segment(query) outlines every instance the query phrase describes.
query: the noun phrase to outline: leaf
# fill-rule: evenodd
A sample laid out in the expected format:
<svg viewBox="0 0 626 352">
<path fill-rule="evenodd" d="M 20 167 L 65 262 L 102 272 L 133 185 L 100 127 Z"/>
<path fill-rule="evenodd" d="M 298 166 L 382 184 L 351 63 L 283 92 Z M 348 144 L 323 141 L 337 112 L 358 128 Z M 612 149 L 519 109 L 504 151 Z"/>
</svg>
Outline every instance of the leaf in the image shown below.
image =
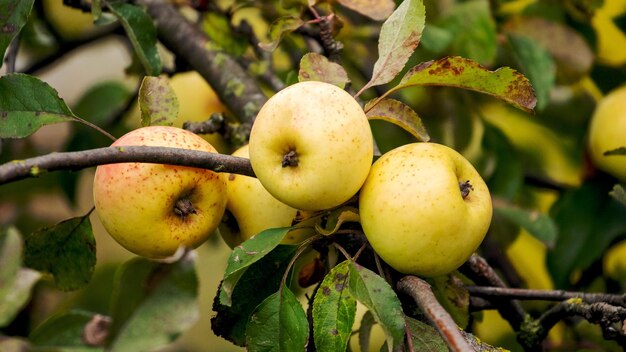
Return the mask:
<svg viewBox="0 0 626 352">
<path fill-rule="evenodd" d="M 393 99 L 385 99 L 383 100 L 373 100 L 367 103 L 364 109 L 365 109 L 368 119 L 373 120 L 377 119 L 392 123 L 402 128 L 411 134 L 419 141 L 426 142 L 430 140 L 430 137 L 420 118 L 412 108 L 400 101 Z M 375 103 L 375 106 L 370 105 Z"/>
<path fill-rule="evenodd" d="M 316 349 L 322 351 L 345 351 L 352 333 L 352 327 L 354 322 L 356 309 L 356 301 L 352 296 L 347 286 L 348 285 L 350 266 L 350 261 L 344 261 L 336 266 L 327 274 L 316 292 L 313 304 L 312 317 L 313 315 L 314 339 Z"/>
<path fill-rule="evenodd" d="M 508 203 L 501 200 L 494 200 L 494 212 L 519 226 L 523 228 L 536 238 L 543 242 L 549 248 L 553 248 L 558 236 L 558 230 L 553 220 L 547 215 L 535 210 L 529 210 L 521 208 L 513 204 Z"/>
<path fill-rule="evenodd" d="M 621 204 L 626 205 L 626 191 L 621 184 L 615 184 L 613 188 L 609 193 L 609 195 L 621 203 Z"/>
<path fill-rule="evenodd" d="M 34 0 L 5 0 L 0 2 L 0 69 L 2 66 L 6 50 L 12 41 L 18 34 L 26 23 L 34 3 Z"/>
<path fill-rule="evenodd" d="M 610 190 L 609 185 L 600 181 L 588 181 L 579 188 L 566 191 L 552 207 L 551 215 L 560 231 L 554 249 L 548 252 L 547 259 L 547 266 L 557 288 L 567 288 L 572 282 L 570 281 L 571 275 L 575 270 L 584 269 L 600 258 L 613 241 L 626 233 L 626 208 L 608 195 Z"/>
<path fill-rule="evenodd" d="M 432 326 L 410 317 L 405 317 L 406 323 L 410 332 L 411 339 L 413 347 L 413 350 L 417 351 L 432 352 L 445 352 L 449 351 L 446 343 L 438 332 Z"/>
<path fill-rule="evenodd" d="M 118 285 L 114 289 L 112 311 L 113 325 L 110 332 L 115 334 L 110 346 L 111 351 L 149 351 L 166 346 L 197 321 L 199 316 L 197 303 L 198 283 L 194 263 L 194 254 L 190 252 L 180 260 L 172 264 L 154 262 L 143 258 L 137 258 L 130 261 L 120 268 L 115 281 Z"/>
<path fill-rule="evenodd" d="M 202 24 L 203 31 L 212 39 L 208 44 L 233 56 L 242 56 L 248 47 L 248 40 L 242 33 L 234 31 L 232 28 L 228 18 L 223 14 L 215 12 L 206 12 Z"/>
<path fill-rule="evenodd" d="M 126 32 L 135 52 L 147 75 L 152 76 L 158 76 L 161 72 L 161 60 L 157 50 L 157 35 L 155 26 L 150 16 L 141 7 L 121 2 L 106 2 L 107 6 L 120 22 Z"/>
<path fill-rule="evenodd" d="M 107 126 L 113 123 L 115 119 L 128 105 L 129 101 L 134 93 L 129 90 L 124 84 L 116 81 L 106 81 L 97 84 L 89 88 L 80 98 L 78 102 L 73 108 L 74 113 L 78 116 L 82 117 L 94 124 L 100 126 Z"/>
<path fill-rule="evenodd" d="M 154 77 L 150 76 L 145 76 L 142 81 L 139 91 L 138 99 L 141 113 L 141 122 L 142 126 L 171 126 L 178 116 L 179 108 L 179 103 L 176 94 L 171 86 L 167 77 L 163 76 Z"/>
<path fill-rule="evenodd" d="M 304 351 L 307 343 L 309 330 L 307 318 L 305 313 L 301 305 L 293 293 L 285 286 L 279 291 L 265 299 L 257 308 L 251 317 L 246 330 L 246 340 L 247 350 L 252 352 L 259 351 Z"/>
<path fill-rule="evenodd" d="M 226 306 L 231 306 L 233 290 L 240 278 L 249 267 L 273 250 L 279 244 L 290 229 L 286 227 L 284 228 L 268 229 L 254 236 L 240 245 L 234 248 L 230 255 L 222 283 L 221 289 L 219 293 L 220 303 Z"/>
<path fill-rule="evenodd" d="M 46 83 L 32 76 L 19 74 L 10 74 L 0 77 L 0 138 L 21 138 L 26 137 L 38 130 L 42 126 L 61 122 L 74 121 L 74 116 L 68 107 L 55 90 Z"/>
<path fill-rule="evenodd" d="M 36 231 L 25 238 L 25 256 L 24 261 L 27 266 L 37 270 L 51 273 L 58 288 L 65 291 L 80 289 L 89 282 L 93 273 L 96 262 L 96 246 L 91 223 L 88 215 L 68 219 L 50 227 L 46 227 Z"/>
<path fill-rule="evenodd" d="M 362 318 L 361 323 L 359 329 L 359 346 L 361 351 L 370 351 L 370 342 L 371 332 L 373 327 L 376 322 L 373 315 L 370 311 L 366 311 Z"/>
<path fill-rule="evenodd" d="M 69 310 L 71 311 L 56 314 L 49 318 L 31 332 L 29 340 L 34 346 L 51 347 L 55 350 L 78 351 L 103 351 L 103 348 L 87 347 L 82 338 L 84 329 L 88 322 L 92 320 L 95 314 L 93 313 L 81 310 Z M 78 347 L 82 347 L 82 349 L 75 349 Z"/>
<path fill-rule="evenodd" d="M 386 92 L 379 100 L 403 88 L 415 86 L 446 86 L 467 89 L 490 95 L 505 101 L 524 111 L 531 112 L 537 103 L 531 83 L 522 74 L 508 67 L 504 67 L 491 71 L 474 61 L 460 57 L 446 57 L 441 59 L 421 63 L 408 71 L 397 86 Z"/>
<path fill-rule="evenodd" d="M 371 311 L 376 321 L 382 328 L 386 335 L 386 339 L 390 352 L 398 346 L 402 345 L 405 334 L 405 325 L 403 317 L 404 316 L 400 302 L 396 294 L 383 278 L 366 268 L 355 263 L 351 263 L 350 268 L 348 285 L 350 292 L 354 297 Z"/>
<path fill-rule="evenodd" d="M 340 65 L 330 61 L 324 56 L 316 53 L 311 52 L 304 55 L 300 62 L 300 67 L 298 75 L 298 82 L 309 81 L 320 81 L 332 84 L 344 89 L 346 84 L 350 82 L 346 70 Z"/>
<path fill-rule="evenodd" d="M 269 28 L 268 33 L 269 42 L 263 43 L 258 44 L 261 49 L 271 52 L 275 50 L 279 44 L 282 39 L 284 35 L 297 29 L 305 23 L 303 20 L 298 17 L 292 16 L 283 16 L 272 22 Z"/>
<path fill-rule="evenodd" d="M 359 222 L 360 219 L 358 209 L 353 207 L 342 207 L 332 211 L 328 216 L 324 224 L 316 223 L 315 226 L 316 231 L 323 235 L 327 236 L 336 233 L 343 224 L 347 222 Z"/>
<path fill-rule="evenodd" d="M 391 15 L 395 7 L 395 2 L 392 0 L 338 0 L 339 3 L 344 6 L 361 14 L 369 17 L 375 20 L 380 21 L 386 19 L 390 15 Z"/>
<path fill-rule="evenodd" d="M 508 37 L 508 41 L 512 48 L 511 52 L 515 58 L 519 66 L 531 82 L 537 97 L 537 107 L 540 111 L 549 103 L 550 93 L 555 84 L 556 78 L 556 69 L 552 57 L 548 51 L 542 47 L 535 41 L 525 36 L 510 34 Z"/>
<path fill-rule="evenodd" d="M 421 0 L 404 0 L 392 14 L 384 23 L 381 29 L 378 46 L 378 59 L 374 65 L 372 76 L 371 80 L 359 91 L 359 93 L 370 87 L 387 83 L 394 79 L 403 68 L 406 63 L 419 43 L 425 23 L 425 9 Z"/>
<path fill-rule="evenodd" d="M 249 318 L 257 306 L 266 298 L 279 289 L 281 281 L 291 259 L 295 254 L 297 247 L 289 245 L 279 245 L 265 256 L 250 266 L 243 274 L 232 292 L 232 306 L 226 306 L 219 303 L 219 289 L 213 303 L 213 311 L 217 313 L 211 320 L 211 328 L 216 335 L 224 338 L 239 346 L 245 346 L 245 331 Z"/>
<path fill-rule="evenodd" d="M 20 235 L 16 229 L 12 228 L 5 230 L 0 230 L 0 327 L 4 327 L 11 323 L 30 298 L 32 289 L 41 276 L 37 271 L 32 270 L 21 267 L 22 263 L 22 254 L 23 244 Z"/>
<path fill-rule="evenodd" d="M 438 301 L 452 317 L 454 320 L 462 329 L 467 327 L 469 323 L 469 311 L 470 297 L 469 293 L 460 279 L 452 274 L 438 276 L 429 280 L 432 284 L 433 292 L 437 298 Z"/>
</svg>

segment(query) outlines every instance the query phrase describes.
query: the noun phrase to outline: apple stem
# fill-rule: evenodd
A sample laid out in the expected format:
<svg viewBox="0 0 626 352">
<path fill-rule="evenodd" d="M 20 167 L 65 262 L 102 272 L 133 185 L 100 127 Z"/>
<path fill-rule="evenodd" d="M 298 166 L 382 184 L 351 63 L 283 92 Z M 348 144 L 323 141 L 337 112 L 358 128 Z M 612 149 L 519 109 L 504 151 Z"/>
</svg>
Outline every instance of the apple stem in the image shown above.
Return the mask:
<svg viewBox="0 0 626 352">
<path fill-rule="evenodd" d="M 188 198 L 184 197 L 176 201 L 175 205 L 174 206 L 174 213 L 179 216 L 184 221 L 186 217 L 191 214 L 196 214 L 197 212 L 193 206 L 192 202 L 188 199 Z"/>
<path fill-rule="evenodd" d="M 468 179 L 467 181 L 463 182 L 459 182 L 459 185 L 461 193 L 463 199 L 467 199 L 466 198 L 473 189 L 473 187 Z"/>
<path fill-rule="evenodd" d="M 286 167 L 291 166 L 293 167 L 298 166 L 298 156 L 295 150 L 291 150 L 286 154 L 284 156 L 282 162 L 282 168 Z"/>
</svg>

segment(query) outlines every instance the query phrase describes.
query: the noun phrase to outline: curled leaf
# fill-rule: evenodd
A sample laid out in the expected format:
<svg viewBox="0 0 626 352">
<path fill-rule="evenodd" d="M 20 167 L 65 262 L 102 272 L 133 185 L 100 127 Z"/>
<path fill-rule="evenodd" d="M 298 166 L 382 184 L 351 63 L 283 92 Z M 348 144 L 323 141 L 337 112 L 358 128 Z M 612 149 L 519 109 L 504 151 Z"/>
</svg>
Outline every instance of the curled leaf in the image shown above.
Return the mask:
<svg viewBox="0 0 626 352">
<path fill-rule="evenodd" d="M 343 89 L 350 81 L 344 68 L 339 64 L 329 61 L 325 56 L 312 52 L 304 55 L 300 62 L 300 67 L 298 75 L 298 81 L 321 81 L 335 85 Z"/>
<path fill-rule="evenodd" d="M 429 141 L 430 137 L 420 118 L 414 110 L 405 104 L 397 100 L 391 99 L 385 99 L 376 103 L 376 101 L 371 101 L 366 104 L 365 109 L 367 112 L 366 114 L 369 120 L 378 119 L 392 123 L 402 128 L 411 134 L 420 141 L 425 142 Z"/>
</svg>

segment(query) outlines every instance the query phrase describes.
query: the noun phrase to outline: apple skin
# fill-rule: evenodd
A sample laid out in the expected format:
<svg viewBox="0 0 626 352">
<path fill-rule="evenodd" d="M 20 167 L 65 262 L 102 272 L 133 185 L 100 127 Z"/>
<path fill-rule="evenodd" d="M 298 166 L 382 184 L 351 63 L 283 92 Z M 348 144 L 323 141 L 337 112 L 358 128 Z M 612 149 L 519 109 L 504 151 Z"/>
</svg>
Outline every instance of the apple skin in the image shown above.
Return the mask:
<svg viewBox="0 0 626 352">
<path fill-rule="evenodd" d="M 226 225 L 220 227 L 220 233 L 225 242 L 232 248 L 236 247 L 248 239 L 266 229 L 291 226 L 294 219 L 298 214 L 298 210 L 283 203 L 274 198 L 262 185 L 256 178 L 237 174 L 229 174 L 227 181 L 228 195 L 227 209 L 234 217 L 238 226 L 238 231 L 231 229 Z M 281 243 L 287 244 L 295 244 L 310 236 L 309 232 L 303 229 L 289 232 Z M 245 145 L 234 152 L 232 155 L 249 159 L 249 146 Z"/>
<path fill-rule="evenodd" d="M 360 193 L 359 205 L 361 221 L 364 233 L 376 253 L 392 267 L 402 273 L 430 277 L 446 274 L 453 271 L 463 264 L 480 245 L 490 225 L 492 214 L 492 204 L 489 190 L 480 175 L 466 159 L 453 149 L 436 143 L 415 143 L 402 146 L 387 152 L 373 164 L 369 175 Z M 464 199 L 459 185 L 468 181 L 473 187 Z"/>
<path fill-rule="evenodd" d="M 621 181 L 626 183 L 626 156 L 619 155 L 606 156 L 602 153 L 622 147 L 626 147 L 626 87 L 622 87 L 612 91 L 603 98 L 597 106 L 592 117 L 589 127 L 589 137 L 588 142 L 590 155 L 595 165 L 600 169 L 612 175 Z"/>
<path fill-rule="evenodd" d="M 264 187 L 277 199 L 294 208 L 305 210 L 319 210 L 328 209 L 340 205 L 356 194 L 366 178 L 372 163 L 373 153 L 373 139 L 368 121 L 363 110 L 351 95 L 343 90 L 329 83 L 309 81 L 297 83 L 284 89 L 271 97 L 261 109 L 252 128 L 249 143 L 251 165 L 257 177 Z M 286 155 L 294 151 L 297 156 L 297 165 L 282 166 Z"/>
<path fill-rule="evenodd" d="M 209 170 L 187 167 L 145 163 L 120 163 L 98 166 L 95 173 L 93 193 L 96 211 L 103 225 L 109 234 L 126 249 L 136 254 L 150 258 L 163 258 L 173 255 L 179 247 L 195 248 L 205 241 L 216 229 L 224 213 L 227 199 L 226 176 Z M 155 146 L 174 147 L 211 152 L 217 152 L 212 146 L 199 136 L 179 128 L 162 126 L 150 126 L 131 131 L 114 142 L 111 146 Z M 184 216 L 178 215 L 174 208 L 179 199 L 188 199 L 196 212 Z"/>
</svg>

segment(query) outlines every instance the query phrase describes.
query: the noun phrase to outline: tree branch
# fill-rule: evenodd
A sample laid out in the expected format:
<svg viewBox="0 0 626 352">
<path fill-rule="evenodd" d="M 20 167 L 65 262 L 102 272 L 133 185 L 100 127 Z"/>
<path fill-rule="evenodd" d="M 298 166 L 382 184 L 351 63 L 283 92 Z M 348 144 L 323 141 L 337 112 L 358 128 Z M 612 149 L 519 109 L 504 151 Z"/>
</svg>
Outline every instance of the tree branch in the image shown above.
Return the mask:
<svg viewBox="0 0 626 352">
<path fill-rule="evenodd" d="M 586 303 L 598 303 L 602 302 L 618 306 L 626 307 L 626 294 L 617 295 L 613 294 L 575 292 L 559 290 L 538 290 L 502 287 L 467 286 L 467 289 L 471 295 L 487 299 L 491 299 L 495 298 L 500 299 L 538 300 L 553 301 L 561 301 L 569 299 L 580 299 Z"/>
<path fill-rule="evenodd" d="M 458 352 L 472 351 L 472 349 L 461 332 L 457 325 L 449 314 L 440 304 L 437 300 L 429 284 L 420 278 L 413 276 L 404 276 L 398 283 L 398 290 L 407 294 L 414 300 L 422 311 L 436 328 L 452 351 Z"/>
<path fill-rule="evenodd" d="M 239 119 L 243 123 L 251 126 L 258 112 L 267 99 L 261 90 L 257 82 L 249 76 L 245 70 L 230 56 L 223 52 L 210 49 L 208 45 L 209 39 L 205 34 L 181 15 L 171 3 L 161 0 L 136 0 L 138 4 L 145 6 L 149 14 L 154 20 L 159 36 L 164 44 L 173 52 L 187 61 L 194 69 L 200 73 L 215 90 L 221 100 Z"/>
<path fill-rule="evenodd" d="M 162 147 L 132 146 L 123 147 L 109 147 L 73 152 L 53 153 L 24 160 L 16 160 L 0 165 L 0 185 L 32 177 L 36 177 L 45 172 L 61 170 L 78 170 L 89 167 L 105 164 L 132 162 L 154 163 L 194 167 L 216 171 L 233 173 L 255 177 L 249 159 L 214 153 L 176 148 Z"/>
</svg>

